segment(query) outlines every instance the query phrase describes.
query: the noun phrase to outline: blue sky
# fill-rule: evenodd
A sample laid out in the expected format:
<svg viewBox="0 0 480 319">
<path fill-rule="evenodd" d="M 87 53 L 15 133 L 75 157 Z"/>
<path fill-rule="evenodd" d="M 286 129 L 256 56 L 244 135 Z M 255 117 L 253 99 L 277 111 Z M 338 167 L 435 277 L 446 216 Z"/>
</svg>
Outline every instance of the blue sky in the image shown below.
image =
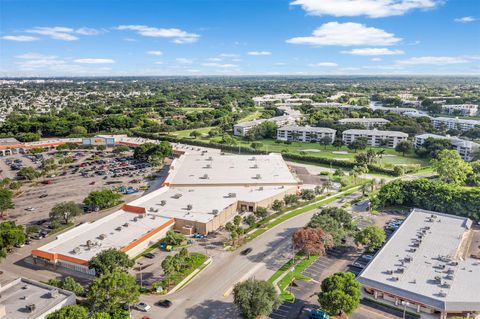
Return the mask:
<svg viewBox="0 0 480 319">
<path fill-rule="evenodd" d="M 387 75 L 410 74 L 480 74 L 480 2 L 476 0 L 186 0 L 131 1 L 111 0 L 70 1 L 52 0 L 0 0 L 0 76 L 186 75 L 323 75 L 376 74 Z"/>
</svg>

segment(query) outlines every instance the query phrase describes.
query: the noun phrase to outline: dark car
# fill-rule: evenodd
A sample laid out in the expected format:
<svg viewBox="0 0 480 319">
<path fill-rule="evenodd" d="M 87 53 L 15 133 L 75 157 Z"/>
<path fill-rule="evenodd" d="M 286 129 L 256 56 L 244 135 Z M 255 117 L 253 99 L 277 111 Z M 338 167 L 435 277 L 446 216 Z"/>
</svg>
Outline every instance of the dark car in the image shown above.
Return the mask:
<svg viewBox="0 0 480 319">
<path fill-rule="evenodd" d="M 151 259 L 155 258 L 155 254 L 151 253 L 147 253 L 143 255 L 145 256 L 144 257 Z"/>
<path fill-rule="evenodd" d="M 252 248 L 248 248 L 246 249 L 242 251 L 241 250 L 241 255 L 248 255 L 252 250 Z"/>
<path fill-rule="evenodd" d="M 38 197 L 40 198 L 44 198 L 48 196 L 48 194 L 43 194 Z"/>
<path fill-rule="evenodd" d="M 172 302 L 169 300 L 161 300 L 157 302 L 157 305 L 161 307 L 168 308 L 172 306 Z"/>
</svg>

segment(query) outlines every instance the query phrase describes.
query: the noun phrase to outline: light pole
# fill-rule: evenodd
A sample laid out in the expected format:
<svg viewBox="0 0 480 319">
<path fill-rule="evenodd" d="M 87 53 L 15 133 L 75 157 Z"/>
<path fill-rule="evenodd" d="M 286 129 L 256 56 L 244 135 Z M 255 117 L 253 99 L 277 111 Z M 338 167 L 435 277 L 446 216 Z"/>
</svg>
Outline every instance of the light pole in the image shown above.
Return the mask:
<svg viewBox="0 0 480 319">
<path fill-rule="evenodd" d="M 138 263 L 140 267 L 140 285 L 142 289 L 143 287 L 143 273 L 142 275 L 143 267 L 143 263 L 139 262 Z"/>
<path fill-rule="evenodd" d="M 404 307 L 403 315 L 403 319 L 405 319 L 406 313 L 406 308 L 410 303 L 407 301 L 402 301 L 401 303 Z"/>
</svg>

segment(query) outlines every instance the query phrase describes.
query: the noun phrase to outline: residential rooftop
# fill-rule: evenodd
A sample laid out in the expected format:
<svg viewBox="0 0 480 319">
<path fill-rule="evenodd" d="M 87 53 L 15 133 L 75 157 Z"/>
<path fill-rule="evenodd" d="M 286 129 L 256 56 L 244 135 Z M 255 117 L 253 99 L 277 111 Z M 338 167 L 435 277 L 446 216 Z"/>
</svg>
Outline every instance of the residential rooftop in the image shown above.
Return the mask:
<svg viewBox="0 0 480 319">
<path fill-rule="evenodd" d="M 377 122 L 388 123 L 391 121 L 381 118 L 344 118 L 346 119 L 341 119 L 337 121 L 340 123 L 351 123 L 366 122 L 364 123 L 371 122 Z"/>
<path fill-rule="evenodd" d="M 343 131 L 343 134 L 355 134 L 366 135 L 385 136 L 389 136 L 408 137 L 408 134 L 403 132 L 395 131 L 388 131 L 373 129 L 370 130 L 366 129 L 351 129 Z"/>
<path fill-rule="evenodd" d="M 358 277 L 358 281 L 365 286 L 424 304 L 440 310 L 453 311 L 480 311 L 480 303 L 479 292 L 480 282 L 480 261 L 469 256 L 478 249 L 479 232 L 472 229 L 472 221 L 467 218 L 418 209 L 414 209 L 404 222 Z"/>
<path fill-rule="evenodd" d="M 76 297 L 74 293 L 25 278 L 18 278 L 13 281 L 0 288 L 0 305 L 5 307 L 6 316 L 0 318 L 11 319 L 31 319 L 38 318 L 61 306 L 65 304 L 71 304 L 75 303 Z M 28 307 L 34 304 L 34 309 Z"/>
<path fill-rule="evenodd" d="M 472 141 L 465 140 L 457 137 L 439 135 L 435 134 L 427 133 L 423 133 L 425 134 L 421 134 L 414 136 L 417 138 L 425 139 L 429 138 L 438 139 L 446 139 L 457 145 L 461 144 L 465 146 L 480 146 L 480 144 L 476 143 Z"/>
<path fill-rule="evenodd" d="M 307 126 L 291 125 L 288 125 L 281 127 L 277 130 L 285 130 L 300 131 L 311 132 L 330 133 L 334 133 L 337 131 L 335 130 L 330 128 L 318 127 Z"/>
</svg>

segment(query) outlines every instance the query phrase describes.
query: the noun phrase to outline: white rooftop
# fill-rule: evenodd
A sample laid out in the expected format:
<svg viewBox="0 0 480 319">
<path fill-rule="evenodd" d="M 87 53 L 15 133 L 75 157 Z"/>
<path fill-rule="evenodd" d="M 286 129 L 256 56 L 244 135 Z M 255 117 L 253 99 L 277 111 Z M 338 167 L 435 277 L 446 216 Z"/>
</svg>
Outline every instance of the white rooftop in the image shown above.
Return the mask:
<svg viewBox="0 0 480 319">
<path fill-rule="evenodd" d="M 466 119 L 457 118 L 443 117 L 436 117 L 432 119 L 434 120 L 448 122 L 455 122 L 467 124 L 480 125 L 480 120 Z"/>
<path fill-rule="evenodd" d="M 165 183 L 174 186 L 190 185 L 201 186 L 218 186 L 239 185 L 243 186 L 252 185 L 277 185 L 298 184 L 298 182 L 290 171 L 287 165 L 280 154 L 272 153 L 268 155 L 226 155 L 210 154 L 200 155 L 192 154 L 175 159 L 171 165 L 170 171 Z"/>
<path fill-rule="evenodd" d="M 365 122 L 363 123 L 373 122 L 377 122 L 388 123 L 391 121 L 381 118 L 344 118 L 346 119 L 341 119 L 337 121 L 340 123 L 358 123 Z"/>
<path fill-rule="evenodd" d="M 281 127 L 277 130 L 288 130 L 297 131 L 314 132 L 336 133 L 336 130 L 330 128 L 318 127 L 307 126 L 291 125 L 288 125 Z"/>
<path fill-rule="evenodd" d="M 395 131 L 387 131 L 374 129 L 370 130 L 362 129 L 350 129 L 344 131 L 343 134 L 354 134 L 365 135 L 386 136 L 395 136 L 408 138 L 408 134 L 403 132 Z"/>
<path fill-rule="evenodd" d="M 66 302 L 68 298 L 68 304 L 73 304 L 75 301 L 75 297 L 74 293 L 60 289 L 38 282 L 28 279 L 22 278 L 18 278 L 13 281 L 0 288 L 0 304 L 5 306 L 6 316 L 3 318 L 10 319 L 26 319 L 39 318 L 44 314 L 48 313 L 55 307 Z M 28 312 L 27 305 L 35 305 L 35 309 L 31 312 Z M 49 294 L 54 291 L 53 295 Z"/>
<path fill-rule="evenodd" d="M 151 216 L 148 215 L 142 218 L 140 214 L 120 210 L 91 223 L 85 223 L 57 236 L 57 239 L 39 248 L 41 251 L 60 254 L 86 261 L 88 261 L 100 252 L 107 249 L 112 248 L 119 249 L 126 246 L 143 235 L 167 223 L 170 219 L 165 217 Z"/>
<path fill-rule="evenodd" d="M 466 218 L 417 209 L 414 209 L 404 222 L 359 276 L 358 280 L 361 284 L 414 301 L 419 302 L 440 310 L 455 311 L 480 311 L 479 289 L 480 285 L 480 261 L 470 258 L 470 245 L 479 245 L 473 243 L 474 231 L 470 230 L 473 222 Z M 414 245 L 420 241 L 419 246 Z"/>
<path fill-rule="evenodd" d="M 238 201 L 251 202 L 257 202 L 281 193 L 294 186 L 287 187 L 281 186 L 254 186 L 250 187 L 163 187 L 131 203 L 131 205 L 145 208 L 148 214 L 170 218 L 177 218 L 206 223 L 213 219 L 218 213 L 233 205 L 236 206 Z"/>
</svg>

